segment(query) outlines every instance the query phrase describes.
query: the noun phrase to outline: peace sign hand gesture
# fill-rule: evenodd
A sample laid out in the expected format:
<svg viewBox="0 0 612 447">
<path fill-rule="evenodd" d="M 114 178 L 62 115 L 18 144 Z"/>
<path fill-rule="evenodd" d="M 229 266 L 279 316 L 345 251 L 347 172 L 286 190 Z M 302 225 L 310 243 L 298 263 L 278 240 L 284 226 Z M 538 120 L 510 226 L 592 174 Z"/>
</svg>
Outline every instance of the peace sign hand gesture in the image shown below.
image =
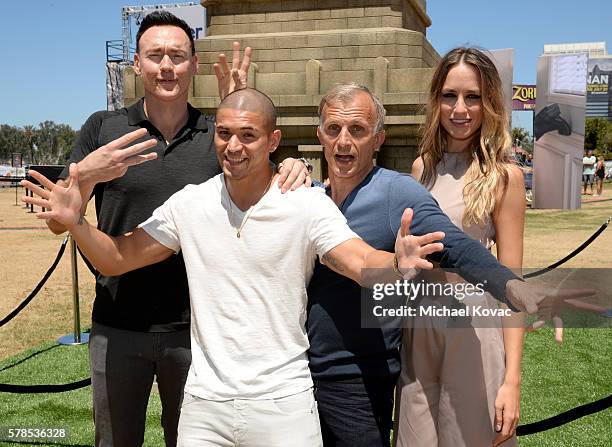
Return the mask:
<svg viewBox="0 0 612 447">
<path fill-rule="evenodd" d="M 246 47 L 244 51 L 244 56 L 242 62 L 240 60 L 240 42 L 233 42 L 233 50 L 232 67 L 230 68 L 225 54 L 219 54 L 219 62 L 214 64 L 213 66 L 218 82 L 220 100 L 222 100 L 231 93 L 236 90 L 242 89 L 247 87 L 248 73 L 251 62 L 252 48 Z"/>
</svg>

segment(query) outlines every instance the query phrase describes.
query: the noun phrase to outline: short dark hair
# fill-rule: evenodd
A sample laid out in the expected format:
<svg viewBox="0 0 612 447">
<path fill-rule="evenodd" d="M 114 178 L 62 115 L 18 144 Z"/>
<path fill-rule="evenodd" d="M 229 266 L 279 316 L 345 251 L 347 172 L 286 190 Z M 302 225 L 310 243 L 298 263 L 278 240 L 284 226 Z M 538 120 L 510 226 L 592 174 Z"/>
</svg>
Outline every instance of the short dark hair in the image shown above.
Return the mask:
<svg viewBox="0 0 612 447">
<path fill-rule="evenodd" d="M 175 26 L 183 30 L 188 37 L 191 48 L 191 54 L 195 55 L 195 48 L 194 39 L 189 25 L 183 20 L 168 11 L 162 10 L 156 10 L 146 15 L 142 21 L 136 36 L 136 52 L 139 53 L 139 43 L 142 36 L 147 29 L 157 26 Z"/>
</svg>

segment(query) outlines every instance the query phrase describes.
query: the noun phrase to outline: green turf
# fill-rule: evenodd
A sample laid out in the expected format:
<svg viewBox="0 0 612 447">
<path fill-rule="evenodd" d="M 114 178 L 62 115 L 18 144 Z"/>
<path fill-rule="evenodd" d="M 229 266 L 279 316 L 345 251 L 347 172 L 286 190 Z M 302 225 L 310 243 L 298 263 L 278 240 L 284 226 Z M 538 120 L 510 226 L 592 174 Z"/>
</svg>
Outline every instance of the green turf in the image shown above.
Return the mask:
<svg viewBox="0 0 612 447">
<path fill-rule="evenodd" d="M 564 345 L 557 346 L 553 339 L 553 330 L 547 328 L 528 334 L 524 353 L 521 416 L 521 423 L 528 423 L 547 418 L 572 408 L 608 396 L 612 393 L 612 332 L 608 329 L 565 329 Z M 570 446 L 609 447 L 612 443 L 612 410 L 608 409 L 548 431 L 519 438 L 521 446 Z"/>
<path fill-rule="evenodd" d="M 609 206 L 605 206 L 599 207 L 591 205 L 585 205 L 579 210 L 574 211 L 560 210 L 545 210 L 544 212 L 540 210 L 528 210 L 526 214 L 525 221 L 526 234 L 533 235 L 539 232 L 549 233 L 555 230 L 565 231 L 570 230 L 589 230 L 593 232 L 611 215 L 611 210 Z"/>
<path fill-rule="evenodd" d="M 534 422 L 606 396 L 612 393 L 612 365 L 610 361 L 612 351 L 612 331 L 604 329 L 566 329 L 564 346 L 557 346 L 554 341 L 551 328 L 528 334 L 525 347 L 522 395 L 521 423 Z M 93 430 L 91 406 L 91 388 L 87 388 L 58 394 L 33 394 L 25 395 L 0 393 L 0 427 L 68 427 L 69 438 L 59 443 L 42 443 L 25 445 L 93 446 Z M 58 384 L 81 380 L 89 376 L 86 347 L 54 346 L 52 342 L 0 362 L 0 383 L 23 384 Z M 609 409 L 549 431 L 519 438 L 520 446 L 573 446 L 608 447 L 612 438 L 612 410 Z M 149 407 L 144 446 L 163 446 L 163 435 L 159 421 L 161 412 L 158 395 L 153 392 Z M 0 441 L 0 446 L 13 446 L 18 444 Z"/>
<path fill-rule="evenodd" d="M 94 439 L 92 417 L 91 386 L 77 390 L 55 394 L 20 394 L 0 393 L 0 427 L 35 427 L 46 428 L 55 427 L 68 429 L 68 438 L 55 442 L 24 443 L 27 445 L 41 445 L 92 446 Z M 89 377 L 88 355 L 86 346 L 55 346 L 52 342 L 41 346 L 0 362 L 0 383 L 21 384 L 62 384 L 80 380 Z M 152 393 L 149 405 L 144 446 L 163 447 L 163 433 L 159 422 L 161 411 L 158 394 Z M 0 446 L 25 445 L 12 442 L 0 441 Z"/>
</svg>

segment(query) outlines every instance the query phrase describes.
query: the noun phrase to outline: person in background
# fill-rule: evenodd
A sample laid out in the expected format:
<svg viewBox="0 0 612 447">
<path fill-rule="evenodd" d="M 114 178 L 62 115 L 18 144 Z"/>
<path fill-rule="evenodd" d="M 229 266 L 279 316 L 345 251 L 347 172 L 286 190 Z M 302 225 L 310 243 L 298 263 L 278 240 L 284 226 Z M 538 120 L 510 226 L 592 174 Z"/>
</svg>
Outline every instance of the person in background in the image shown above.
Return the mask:
<svg viewBox="0 0 612 447">
<path fill-rule="evenodd" d="M 603 196 L 603 185 L 606 174 L 606 168 L 604 158 L 603 156 L 600 156 L 596 165 L 595 170 L 596 188 L 596 192 L 595 196 Z"/>
<path fill-rule="evenodd" d="M 501 79 L 494 64 L 484 52 L 473 48 L 455 48 L 443 57 L 433 74 L 420 153 L 412 168 L 413 176 L 425 185 L 455 225 L 489 249 L 496 243 L 498 261 L 514 270 L 522 267 L 525 206 L 525 191 L 522 171 L 509 158 L 510 142 L 508 113 L 504 105 Z M 511 317 L 505 317 L 493 327 L 472 317 L 471 327 L 453 327 L 454 321 L 425 320 L 414 327 L 405 329 L 402 354 L 402 372 L 398 389 L 398 446 L 425 447 L 513 445 L 517 442 L 514 435 L 519 419 L 521 368 L 524 333 L 522 315 L 516 314 Z M 457 281 L 445 274 L 447 280 Z"/>
<path fill-rule="evenodd" d="M 583 186 L 584 190 L 583 194 L 587 195 L 587 185 L 590 185 L 590 194 L 593 194 L 593 187 L 595 172 L 595 165 L 597 161 L 596 157 L 593 154 L 593 150 L 588 150 L 586 154 L 583 158 Z"/>
</svg>

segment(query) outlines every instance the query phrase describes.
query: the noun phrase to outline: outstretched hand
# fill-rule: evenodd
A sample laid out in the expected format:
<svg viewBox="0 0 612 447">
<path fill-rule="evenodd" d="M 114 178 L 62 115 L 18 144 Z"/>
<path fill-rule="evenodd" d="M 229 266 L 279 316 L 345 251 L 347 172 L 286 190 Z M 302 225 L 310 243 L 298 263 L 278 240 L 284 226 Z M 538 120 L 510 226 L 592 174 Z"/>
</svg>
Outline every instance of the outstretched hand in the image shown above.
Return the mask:
<svg viewBox="0 0 612 447">
<path fill-rule="evenodd" d="M 421 269 L 431 270 L 434 265 L 425 258 L 430 254 L 443 250 L 444 246 L 439 242 L 434 242 L 441 240 L 445 237 L 445 233 L 440 231 L 430 233 L 420 236 L 415 236 L 411 235 L 409 230 L 413 215 L 413 210 L 409 208 L 405 209 L 401 219 L 401 225 L 396 238 L 395 251 L 398 261 L 398 266 L 401 272 L 405 275 L 413 276 Z"/>
<path fill-rule="evenodd" d="M 242 89 L 247 87 L 248 73 L 251 62 L 252 48 L 246 47 L 244 51 L 244 56 L 241 63 L 240 58 L 240 42 L 233 42 L 233 49 L 232 66 L 230 70 L 227 58 L 225 54 L 220 54 L 218 63 L 213 64 L 213 68 L 218 81 L 219 95 L 221 100 L 231 93 L 236 90 Z"/>
<path fill-rule="evenodd" d="M 40 219 L 52 219 L 68 227 L 75 225 L 81 220 L 81 212 L 82 200 L 79 187 L 78 168 L 76 164 L 72 163 L 69 168 L 69 174 L 67 186 L 55 184 L 43 175 L 36 171 L 30 170 L 29 175 L 40 183 L 45 189 L 27 180 L 22 180 L 21 185 L 22 185 L 40 197 L 22 197 L 22 201 L 28 204 L 39 206 L 47 210 L 43 212 L 36 213 L 36 217 Z"/>
<path fill-rule="evenodd" d="M 538 319 L 527 328 L 527 332 L 532 332 L 546 325 L 546 321 L 551 321 L 554 328 L 555 341 L 559 344 L 563 344 L 564 329 L 562 315 L 563 310 L 587 312 L 598 315 L 606 315 L 611 311 L 608 307 L 595 303 L 580 299 L 571 298 L 560 300 L 545 300 L 543 304 L 539 306 L 537 314 Z M 587 293 L 591 289 L 586 289 Z M 593 296 L 594 292 L 589 294 Z"/>
<path fill-rule="evenodd" d="M 572 302 L 574 298 L 580 298 L 594 295 L 597 292 L 593 289 L 581 288 L 583 289 L 558 289 L 554 290 L 549 287 L 536 286 L 517 279 L 512 279 L 506 285 L 506 297 L 510 304 L 522 311 L 532 314 L 538 313 L 539 310 L 550 309 L 555 309 L 562 305 Z M 558 312 L 553 312 L 554 316 Z"/>
</svg>

